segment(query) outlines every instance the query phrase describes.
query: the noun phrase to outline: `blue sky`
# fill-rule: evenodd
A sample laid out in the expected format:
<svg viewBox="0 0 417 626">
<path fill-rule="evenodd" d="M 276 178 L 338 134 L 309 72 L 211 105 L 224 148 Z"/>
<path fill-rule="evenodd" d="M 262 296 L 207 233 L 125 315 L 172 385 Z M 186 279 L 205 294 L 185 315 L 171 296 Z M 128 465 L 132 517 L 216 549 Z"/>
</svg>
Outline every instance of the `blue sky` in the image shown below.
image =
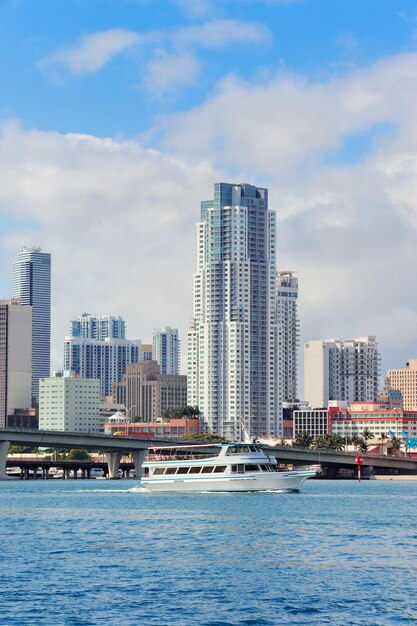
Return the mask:
<svg viewBox="0 0 417 626">
<path fill-rule="evenodd" d="M 216 180 L 245 181 L 269 186 L 271 207 L 278 213 L 279 268 L 299 272 L 302 340 L 375 334 L 380 342 L 384 368 L 398 367 L 417 354 L 417 290 L 413 289 L 417 259 L 417 128 L 415 110 L 417 99 L 417 6 L 409 0 L 4 0 L 0 1 L 0 286 L 6 296 L 10 291 L 12 262 L 23 245 L 39 245 L 53 253 L 53 366 L 61 366 L 62 339 L 68 329 L 68 320 L 82 312 L 122 315 L 127 319 L 129 336 L 149 342 L 154 325 L 179 326 L 184 344 L 191 308 L 191 276 L 195 261 L 195 225 L 199 212 L 199 201 L 210 197 Z"/>
<path fill-rule="evenodd" d="M 415 49 L 416 40 L 416 4 L 409 0 L 298 0 L 286 2 L 240 0 L 175 2 L 170 0 L 35 0 L 3 0 L 0 9 L 0 76 L 2 87 L 0 111 L 2 117 L 16 117 L 29 127 L 62 132 L 92 133 L 101 136 L 121 134 L 129 136 L 145 132 L 159 115 L 187 109 L 203 101 L 216 87 L 216 83 L 231 72 L 250 81 L 260 81 L 279 68 L 320 80 L 391 54 Z M 76 47 L 81 37 L 119 28 L 140 35 L 156 31 L 174 35 L 180 30 L 216 20 L 237 20 L 265 27 L 264 38 L 256 43 L 225 44 L 217 47 L 182 46 L 198 58 L 201 68 L 198 81 L 181 89 L 170 89 L 163 93 L 149 92 L 143 82 L 144 67 L 159 49 L 169 52 L 175 49 L 175 43 L 163 41 L 158 45 L 135 46 L 113 57 L 98 71 L 85 75 L 74 75 L 58 64 L 42 66 L 57 50 Z"/>
</svg>

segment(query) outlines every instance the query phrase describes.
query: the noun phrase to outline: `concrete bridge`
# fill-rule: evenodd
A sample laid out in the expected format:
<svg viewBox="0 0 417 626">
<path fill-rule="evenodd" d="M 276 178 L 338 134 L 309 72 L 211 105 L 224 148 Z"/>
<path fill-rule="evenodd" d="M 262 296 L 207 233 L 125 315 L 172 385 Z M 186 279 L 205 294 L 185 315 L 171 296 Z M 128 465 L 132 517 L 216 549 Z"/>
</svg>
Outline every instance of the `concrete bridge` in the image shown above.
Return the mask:
<svg viewBox="0 0 417 626">
<path fill-rule="evenodd" d="M 266 453 L 277 458 L 278 462 L 286 463 L 297 465 L 319 464 L 324 468 L 342 468 L 351 469 L 356 467 L 356 457 L 358 453 L 323 449 L 305 449 L 288 446 L 278 446 L 276 447 L 263 448 Z M 410 458 L 399 457 L 384 455 L 366 454 L 361 454 L 363 460 L 362 467 L 384 468 L 389 469 L 413 471 L 417 471 L 417 461 Z"/>
<path fill-rule="evenodd" d="M 100 435 L 93 435 L 82 433 L 72 433 L 53 431 L 40 431 L 0 429 L 0 478 L 5 478 L 7 456 L 10 444 L 69 449 L 81 449 L 103 451 L 106 457 L 109 478 L 117 478 L 122 456 L 131 453 L 137 478 L 141 478 L 142 470 L 142 464 L 150 447 L 177 447 L 183 445 L 190 446 L 190 442 L 131 437 Z M 266 453 L 277 458 L 278 462 L 299 465 L 319 464 L 324 468 L 352 468 L 356 466 L 356 453 L 331 450 L 319 450 L 295 448 L 290 446 L 263 447 Z M 384 468 L 411 471 L 417 471 L 417 461 L 413 459 L 381 455 L 362 454 L 363 467 Z M 214 452 L 218 449 L 214 445 L 213 448 L 205 448 L 205 452 L 210 451 Z M 198 453 L 198 443 L 193 451 Z"/>
<path fill-rule="evenodd" d="M 6 478 L 6 462 L 10 444 L 43 447 L 47 448 L 78 449 L 104 451 L 107 463 L 109 478 L 117 478 L 122 455 L 131 454 L 135 466 L 136 476 L 140 478 L 142 471 L 142 464 L 147 453 L 148 447 L 169 445 L 170 441 L 158 439 L 147 439 L 102 435 L 93 435 L 82 433 L 71 433 L 54 431 L 20 430 L 0 429 L 0 479 Z"/>
</svg>

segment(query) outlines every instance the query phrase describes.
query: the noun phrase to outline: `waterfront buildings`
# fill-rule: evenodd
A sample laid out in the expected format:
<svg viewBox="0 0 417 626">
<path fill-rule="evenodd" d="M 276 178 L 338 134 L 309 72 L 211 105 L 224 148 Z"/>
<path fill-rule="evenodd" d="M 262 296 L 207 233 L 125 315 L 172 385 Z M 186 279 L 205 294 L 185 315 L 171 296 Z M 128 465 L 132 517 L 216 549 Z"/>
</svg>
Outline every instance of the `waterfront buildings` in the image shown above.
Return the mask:
<svg viewBox="0 0 417 626">
<path fill-rule="evenodd" d="M 187 406 L 187 376 L 175 374 L 161 374 L 160 365 L 155 361 L 142 361 L 144 362 L 128 365 L 122 382 L 113 384 L 113 399 L 115 403 L 125 405 L 129 418 L 137 417 L 141 420 L 149 422 L 161 417 L 169 409 Z"/>
<path fill-rule="evenodd" d="M 166 325 L 164 328 L 154 329 L 153 338 L 153 346 L 152 359 L 158 362 L 161 368 L 161 373 L 166 374 L 179 374 L 180 358 L 180 342 L 177 328 L 172 328 Z"/>
<path fill-rule="evenodd" d="M 105 434 L 111 434 L 120 433 L 124 436 L 128 436 L 146 438 L 159 438 L 176 439 L 199 432 L 199 420 L 195 418 L 172 418 L 169 420 L 159 420 L 148 422 L 137 422 L 133 423 L 129 420 L 122 417 L 116 417 L 109 420 L 105 427 Z"/>
<path fill-rule="evenodd" d="M 312 408 L 326 408 L 329 400 L 342 400 L 351 403 L 355 401 L 368 402 L 373 402 L 377 400 L 378 390 L 379 359 L 378 346 L 375 336 L 366 336 L 348 340 L 335 339 L 311 341 L 305 344 L 304 360 L 305 372 L 305 399 Z"/>
<path fill-rule="evenodd" d="M 197 226 L 197 265 L 193 280 L 193 309 L 191 329 L 188 334 L 188 405 L 199 405 L 205 427 L 209 432 L 221 434 L 231 440 L 242 440 L 245 435 L 267 437 L 282 436 L 282 413 L 279 392 L 278 337 L 276 307 L 276 241 L 275 212 L 268 209 L 268 190 L 247 184 L 217 183 L 214 187 L 214 199 L 201 202 L 200 220 Z"/>
<path fill-rule="evenodd" d="M 51 377 L 40 379 L 39 413 L 39 429 L 73 432 L 100 433 L 100 381 L 96 379 L 85 379 L 69 374 L 55 378 Z"/>
<path fill-rule="evenodd" d="M 410 359 L 404 368 L 386 370 L 392 388 L 400 391 L 403 398 L 403 406 L 405 410 L 417 410 L 417 359 Z"/>
<path fill-rule="evenodd" d="M 388 439 L 388 432 L 399 438 L 404 438 L 403 433 L 407 433 L 409 437 L 417 437 L 417 411 L 409 411 L 401 409 L 383 409 L 378 402 L 353 402 L 349 407 L 346 402 L 334 400 L 330 402 L 328 407 L 324 409 L 314 409 L 307 407 L 293 411 L 294 427 L 294 437 L 303 432 L 307 432 L 315 438 L 327 434 L 339 435 L 343 437 L 362 437 L 363 431 L 368 430 L 372 436 L 371 440 Z"/>
<path fill-rule="evenodd" d="M 102 316 L 97 316 L 86 313 L 83 314 L 70 322 L 71 329 L 70 333 L 72 337 L 81 337 L 98 340 L 113 339 L 126 339 L 126 324 L 121 316 L 116 317 L 108 315 Z"/>
<path fill-rule="evenodd" d="M 144 360 L 144 351 L 140 340 L 129 340 L 125 338 L 126 325 L 122 317 L 106 316 L 93 316 L 89 314 L 85 314 L 70 322 L 71 336 L 65 337 L 64 344 L 64 371 L 72 371 L 82 378 L 92 378 L 101 380 L 101 396 L 111 396 L 113 383 L 121 381 L 128 364 L 135 363 Z M 149 345 L 145 355 L 150 356 Z"/>
<path fill-rule="evenodd" d="M 1 299 L 0 304 L 0 429 L 14 424 L 14 418 L 15 414 L 31 407 L 32 395 L 32 307 L 21 305 L 18 299 Z"/>
<path fill-rule="evenodd" d="M 366 429 L 372 434 L 372 440 L 380 439 L 383 434 L 387 439 L 389 431 L 398 438 L 403 440 L 404 436 L 403 433 L 407 433 L 409 437 L 413 438 L 417 437 L 417 411 L 411 411 L 399 409 L 387 410 L 381 409 L 379 403 L 367 403 L 355 402 L 350 405 L 349 409 L 345 410 L 341 409 L 337 406 L 329 407 L 329 434 L 337 434 L 344 437 L 349 436 L 362 436 L 363 431 Z"/>
<path fill-rule="evenodd" d="M 293 271 L 278 271 L 276 278 L 276 309 L 279 338 L 279 374 L 281 389 L 281 398 L 284 403 L 294 403 L 298 401 L 297 386 L 297 379 L 298 373 L 297 366 L 298 358 L 299 334 L 300 330 L 299 326 L 297 300 L 298 302 L 298 279 Z"/>
<path fill-rule="evenodd" d="M 13 298 L 19 298 L 21 305 L 32 306 L 32 394 L 33 402 L 37 403 L 39 396 L 39 378 L 50 376 L 50 347 L 51 325 L 51 254 L 42 252 L 41 248 L 28 248 L 24 247 L 20 253 L 17 261 L 13 265 Z"/>
</svg>

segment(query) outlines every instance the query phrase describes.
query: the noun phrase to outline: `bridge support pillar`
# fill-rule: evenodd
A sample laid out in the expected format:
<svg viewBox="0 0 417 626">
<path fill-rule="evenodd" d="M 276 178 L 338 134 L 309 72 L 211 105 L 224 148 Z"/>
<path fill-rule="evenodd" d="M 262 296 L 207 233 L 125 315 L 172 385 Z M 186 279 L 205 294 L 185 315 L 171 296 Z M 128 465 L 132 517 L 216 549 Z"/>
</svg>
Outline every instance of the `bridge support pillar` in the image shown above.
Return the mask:
<svg viewBox="0 0 417 626">
<path fill-rule="evenodd" d="M 0 479 L 5 479 L 6 477 L 6 465 L 7 457 L 10 445 L 10 442 L 6 441 L 2 442 L 0 442 Z"/>
<path fill-rule="evenodd" d="M 149 450 L 145 449 L 143 450 L 138 450 L 132 451 L 132 458 L 134 463 L 136 476 L 136 479 L 140 480 L 142 475 L 142 465 L 146 456 Z"/>
<path fill-rule="evenodd" d="M 108 467 L 108 477 L 111 479 L 115 479 L 119 478 L 119 473 L 118 475 L 120 463 L 122 456 L 122 451 L 109 451 L 105 453 Z"/>
</svg>

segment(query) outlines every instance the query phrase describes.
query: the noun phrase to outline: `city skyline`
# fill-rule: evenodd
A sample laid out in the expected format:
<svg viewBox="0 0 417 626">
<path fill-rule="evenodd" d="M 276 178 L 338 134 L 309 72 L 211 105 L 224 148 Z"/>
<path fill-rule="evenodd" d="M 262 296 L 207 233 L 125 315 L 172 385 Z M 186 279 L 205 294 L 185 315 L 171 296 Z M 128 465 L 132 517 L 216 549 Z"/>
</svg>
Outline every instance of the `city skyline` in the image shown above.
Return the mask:
<svg viewBox="0 0 417 626">
<path fill-rule="evenodd" d="M 3 53 L 11 62 L 0 70 L 4 88 L 0 103 L 0 162 L 3 174 L 0 207 L 2 240 L 0 282 L 4 296 L 12 293 L 10 267 L 22 245 L 39 245 L 53 255 L 52 370 L 61 366 L 61 340 L 67 333 L 67 322 L 79 311 L 110 311 L 129 320 L 129 335 L 151 341 L 152 329 L 170 323 L 185 338 L 191 305 L 190 268 L 194 267 L 194 230 L 200 198 L 209 196 L 215 180 L 241 180 L 269 188 L 271 208 L 278 212 L 279 266 L 298 272 L 301 342 L 329 337 L 375 335 L 381 347 L 382 371 L 400 366 L 417 354 L 417 297 L 412 289 L 416 252 L 416 142 L 413 105 L 417 94 L 417 67 L 413 2 L 346 2 L 335 12 L 331 2 L 196 2 L 193 11 L 183 2 L 129 3 L 109 2 L 101 12 L 95 0 L 75 13 L 67 0 L 58 8 L 49 0 L 41 0 L 36 16 L 25 3 L 7 2 L 2 6 Z"/>
</svg>

